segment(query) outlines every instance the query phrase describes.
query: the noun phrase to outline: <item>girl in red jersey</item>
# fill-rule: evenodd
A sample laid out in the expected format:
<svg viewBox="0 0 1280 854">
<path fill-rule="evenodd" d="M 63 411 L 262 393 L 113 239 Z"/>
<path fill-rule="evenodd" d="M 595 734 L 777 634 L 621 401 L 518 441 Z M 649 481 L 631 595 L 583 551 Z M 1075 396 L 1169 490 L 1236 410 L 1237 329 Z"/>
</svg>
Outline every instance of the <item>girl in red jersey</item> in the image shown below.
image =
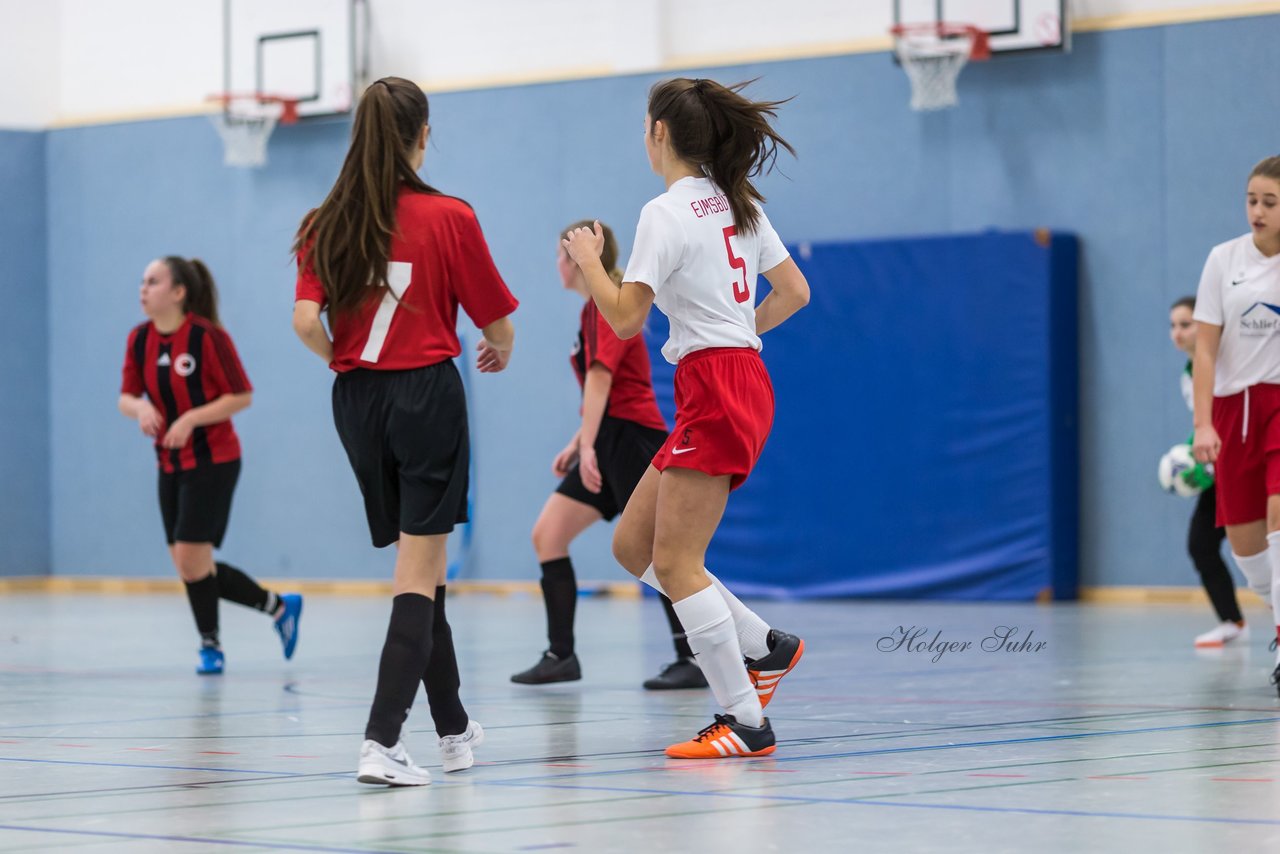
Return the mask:
<svg viewBox="0 0 1280 854">
<path fill-rule="evenodd" d="M 642 334 L 622 342 L 596 309 L 578 267 L 558 245 L 559 270 L 564 287 L 586 299 L 571 363 L 582 390 L 581 427 L 553 462 L 553 472 L 564 479 L 548 499 L 534 527 L 531 538 L 542 569 L 541 581 L 547 618 L 549 647 L 534 666 L 511 677 L 513 683 L 540 684 L 581 679 L 581 670 L 574 648 L 574 619 L 578 590 L 568 548 L 574 539 L 595 522 L 616 518 L 668 434 L 653 392 L 649 356 Z M 678 658 L 643 684 L 653 690 L 707 687 L 707 683 L 697 665 L 669 598 L 661 596 Z M 617 246 L 610 228 L 601 226 L 604 238 L 601 261 L 612 279 L 621 282 L 621 272 L 616 270 Z M 580 222 L 566 229 L 565 234 L 592 223 Z"/>
<path fill-rule="evenodd" d="M 398 785 L 428 785 L 429 773 L 414 763 L 401 743 L 401 731 L 420 681 L 424 684 L 446 772 L 467 769 L 484 735 L 480 725 L 470 720 L 459 698 L 460 681 L 450 628 L 445 615 L 446 540 L 456 523 L 466 521 L 469 447 L 465 393 L 453 359 L 461 353 L 455 328 L 459 305 L 482 332 L 477 365 L 482 373 L 506 368 L 515 338 L 509 316 L 518 306 L 494 265 L 473 210 L 464 201 L 441 194 L 418 178 L 429 133 L 427 99 L 415 83 L 391 76 L 370 85 L 356 110 L 351 145 L 337 180 L 321 206 L 304 217 L 293 246 L 299 260 L 293 326 L 299 338 L 337 373 L 333 388 L 334 422 L 362 493 L 374 547 L 397 546 L 391 614 L 357 771 L 359 782 Z M 319 316 L 328 311 L 332 339 Z"/>
<path fill-rule="evenodd" d="M 705 552 L 725 510 L 729 492 L 743 483 L 760 455 L 772 423 L 774 394 L 759 352 L 761 334 L 779 325 L 808 302 L 809 286 L 770 224 L 750 178 L 771 166 L 778 146 L 792 150 L 768 123 L 780 102 L 752 102 L 738 93 L 744 84 L 728 88 L 709 80 L 673 79 L 651 88 L 645 124 L 645 141 L 651 169 L 664 178 L 668 191 L 647 204 L 640 215 L 632 256 L 620 286 L 610 279 L 600 260 L 603 238 L 601 227 L 576 229 L 563 243 L 581 269 L 600 312 L 622 339 L 638 334 L 653 303 L 670 319 L 671 334 L 662 354 L 675 365 L 676 427 L 637 487 L 614 534 L 614 555 L 628 571 L 670 596 L 716 699 L 727 710 L 692 740 L 667 747 L 668 756 L 686 758 L 765 755 L 775 751 L 775 737 L 761 709 L 804 652 L 797 637 L 771 629 L 704 569 Z M 763 273 L 773 291 L 756 306 L 755 283 Z"/>
<path fill-rule="evenodd" d="M 1215 464 L 1218 524 L 1224 526 L 1235 560 L 1254 591 L 1280 615 L 1280 157 L 1269 157 L 1256 165 L 1246 185 L 1246 211 L 1252 231 L 1213 248 L 1205 264 L 1193 311 L 1197 325 L 1193 371 L 1194 425 L 1193 453 L 1199 462 Z M 1280 650 L 1270 680 L 1280 691 Z M 1274 621 L 1280 639 L 1280 616 Z"/>
<path fill-rule="evenodd" d="M 251 404 L 252 390 L 229 335 L 218 322 L 216 284 L 201 260 L 170 256 L 150 262 L 143 274 L 140 297 L 148 321 L 131 330 L 125 356 L 119 411 L 138 422 L 143 434 L 153 438 L 159 462 L 159 495 L 162 517 L 171 557 L 186 590 L 201 640 L 197 674 L 222 674 L 226 660 L 220 646 L 218 603 L 219 597 L 270 614 L 283 644 L 286 659 L 293 657 L 303 599 L 297 594 L 278 595 L 261 587 L 240 569 L 214 560 L 213 552 L 223 541 L 241 463 L 239 442 L 230 418 Z"/>
</svg>

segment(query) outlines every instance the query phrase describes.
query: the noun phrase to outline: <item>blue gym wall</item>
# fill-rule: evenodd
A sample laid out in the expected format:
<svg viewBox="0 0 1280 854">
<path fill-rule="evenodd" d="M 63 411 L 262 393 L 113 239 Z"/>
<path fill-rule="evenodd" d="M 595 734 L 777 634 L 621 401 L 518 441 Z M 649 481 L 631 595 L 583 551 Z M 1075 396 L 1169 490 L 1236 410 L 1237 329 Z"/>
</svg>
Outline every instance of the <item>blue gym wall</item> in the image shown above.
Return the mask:
<svg viewBox="0 0 1280 854">
<path fill-rule="evenodd" d="M 1209 247 L 1245 231 L 1241 194 L 1248 169 L 1280 139 L 1280 115 L 1253 84 L 1280 37 L 1280 15 L 1077 36 L 1072 54 L 1005 59 L 965 70 L 958 110 L 925 116 L 908 111 L 906 78 L 883 53 L 698 71 L 725 80 L 762 76 L 756 95 L 797 98 L 782 109 L 779 127 L 800 153 L 762 183 L 772 220 L 789 243 L 1044 226 L 1081 237 L 1081 581 L 1085 584 L 1195 584 L 1181 548 L 1190 503 L 1161 495 L 1153 484 L 1156 458 L 1190 429 L 1176 381 L 1181 364 L 1166 337 L 1168 303 L 1193 289 Z M 221 283 L 224 316 L 258 391 L 255 405 L 237 420 L 247 458 L 224 554 L 263 576 L 386 576 L 391 559 L 369 548 L 356 488 L 331 426 L 328 371 L 294 340 L 289 325 L 293 278 L 286 247 L 299 216 L 322 198 L 344 153 L 348 126 L 343 120 L 279 129 L 271 142 L 269 167 L 258 172 L 223 168 L 219 141 L 203 117 L 51 131 L 48 137 L 48 234 L 52 480 L 52 560 L 57 574 L 169 575 L 154 496 L 152 452 L 133 426 L 114 411 L 126 331 L 139 320 L 136 284 L 148 259 L 171 252 L 204 257 Z M 615 225 L 626 248 L 641 204 L 663 189 L 645 163 L 641 134 L 645 92 L 655 76 L 591 80 L 433 96 L 428 180 L 473 202 L 507 282 L 521 299 L 516 356 L 508 373 L 474 378 L 473 414 L 479 476 L 472 578 L 532 578 L 537 573 L 527 534 L 554 481 L 549 462 L 574 429 L 578 393 L 566 361 L 579 303 L 559 288 L 553 259 L 556 228 L 591 214 Z M 576 552 L 583 577 L 616 578 L 603 528 L 586 536 Z M 852 389 L 859 371 L 892 367 L 860 363 L 832 370 L 832 382 Z M 839 425 L 815 425 L 813 446 L 838 449 Z M 938 484 L 963 502 L 964 484 Z M 6 322 L 31 337 L 21 319 L 8 311 Z M 40 245 L 5 233 L 5 245 Z M 840 340 L 831 339 L 831 360 L 839 366 Z"/>
<path fill-rule="evenodd" d="M 0 484 L 4 485 L 0 505 L 0 575 L 46 575 L 50 567 L 49 407 L 49 360 L 50 346 L 46 289 L 46 133 L 0 131 L 0 260 L 0 366 Z"/>
</svg>

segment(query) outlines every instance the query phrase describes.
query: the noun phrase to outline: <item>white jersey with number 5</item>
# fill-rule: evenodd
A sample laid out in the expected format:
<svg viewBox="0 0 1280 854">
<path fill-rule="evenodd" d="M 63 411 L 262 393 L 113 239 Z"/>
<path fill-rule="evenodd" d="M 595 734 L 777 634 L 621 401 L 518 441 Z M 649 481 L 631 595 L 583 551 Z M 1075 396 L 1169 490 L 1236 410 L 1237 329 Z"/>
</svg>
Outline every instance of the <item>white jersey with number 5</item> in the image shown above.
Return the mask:
<svg viewBox="0 0 1280 854">
<path fill-rule="evenodd" d="M 642 211 L 631 256 L 622 280 L 646 284 L 655 292 L 655 303 L 670 321 L 670 336 L 661 353 L 673 365 L 689 353 L 703 349 L 723 347 L 762 349 L 755 327 L 756 277 L 786 260 L 790 256 L 762 210 L 754 232 L 742 233 L 736 228 L 727 196 L 707 178 L 686 177 L 672 184 L 667 192 L 649 202 Z"/>
</svg>

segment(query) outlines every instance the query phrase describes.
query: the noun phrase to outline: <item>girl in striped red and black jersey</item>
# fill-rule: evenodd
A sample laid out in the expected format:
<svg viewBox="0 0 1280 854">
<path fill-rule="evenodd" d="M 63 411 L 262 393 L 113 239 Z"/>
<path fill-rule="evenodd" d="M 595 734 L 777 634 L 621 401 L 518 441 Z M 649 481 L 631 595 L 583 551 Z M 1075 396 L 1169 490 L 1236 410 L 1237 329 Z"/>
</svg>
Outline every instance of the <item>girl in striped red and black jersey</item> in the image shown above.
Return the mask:
<svg viewBox="0 0 1280 854">
<path fill-rule="evenodd" d="M 541 684 L 581 679 L 581 670 L 574 646 L 574 621 L 578 589 L 568 549 L 572 541 L 595 522 L 612 520 L 622 511 L 642 476 L 668 436 L 667 425 L 656 403 L 647 348 L 642 334 L 623 342 L 606 322 L 595 304 L 578 267 L 560 246 L 558 264 L 562 285 L 585 299 L 578 336 L 570 360 L 583 394 L 580 427 L 552 464 L 553 473 L 563 479 L 544 505 L 531 535 L 541 568 L 549 647 L 534 666 L 511 677 L 518 684 Z M 708 687 L 669 599 L 659 593 L 672 633 L 677 659 L 643 684 L 651 690 Z M 605 241 L 601 261 L 610 275 L 620 282 L 617 245 L 610 228 L 602 225 Z M 585 221 L 569 226 L 561 236 L 592 223 Z"/>
<path fill-rule="evenodd" d="M 218 322 L 216 285 L 206 266 L 200 260 L 170 256 L 151 262 L 145 270 L 139 296 L 148 321 L 132 329 L 126 350 L 119 410 L 137 421 L 143 434 L 153 438 L 158 459 L 161 514 L 172 560 L 185 585 L 202 643 L 197 674 L 221 674 L 225 663 L 219 640 L 218 599 L 223 598 L 272 615 L 288 659 L 295 649 L 302 601 L 298 594 L 278 595 L 261 587 L 240 569 L 214 560 L 213 552 L 223 541 L 240 466 L 240 447 L 230 417 L 250 405 L 253 392 L 230 337 Z"/>
</svg>

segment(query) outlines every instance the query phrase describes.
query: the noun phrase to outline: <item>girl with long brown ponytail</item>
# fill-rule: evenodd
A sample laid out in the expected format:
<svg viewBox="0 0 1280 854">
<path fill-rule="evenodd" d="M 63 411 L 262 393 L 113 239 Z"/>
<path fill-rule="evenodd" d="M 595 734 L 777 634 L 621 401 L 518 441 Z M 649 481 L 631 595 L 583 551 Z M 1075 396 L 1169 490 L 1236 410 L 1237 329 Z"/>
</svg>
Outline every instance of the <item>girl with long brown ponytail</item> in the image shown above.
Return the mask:
<svg viewBox="0 0 1280 854">
<path fill-rule="evenodd" d="M 335 424 L 362 493 L 373 546 L 397 545 L 391 614 L 357 770 L 359 782 L 397 786 L 429 784 L 429 773 L 412 761 L 401 740 L 401 730 L 420 683 L 424 684 L 446 772 L 468 769 L 484 732 L 470 719 L 459 698 L 460 681 L 450 628 L 445 613 L 446 539 L 456 524 L 467 520 L 469 442 L 465 393 L 453 359 L 462 352 L 455 328 L 459 305 L 483 333 L 476 364 L 481 372 L 499 372 L 507 366 L 515 334 L 509 316 L 518 306 L 494 265 L 474 212 L 465 201 L 442 194 L 418 178 L 430 130 L 427 99 L 415 83 L 387 76 L 366 89 L 356 112 L 350 148 L 337 180 L 321 205 L 303 218 L 293 247 L 299 264 L 293 325 L 299 338 L 334 370 L 333 407 Z M 327 310 L 329 330 L 320 318 Z"/>
<path fill-rule="evenodd" d="M 705 552 L 722 518 L 730 491 L 744 483 L 761 452 L 773 420 L 773 392 L 760 352 L 760 335 L 778 326 L 808 302 L 809 286 L 766 217 L 751 178 L 771 167 L 778 147 L 791 148 L 769 123 L 781 102 L 755 102 L 739 94 L 745 83 L 728 88 L 710 80 L 672 79 L 651 88 L 645 124 L 645 142 L 651 168 L 665 180 L 667 191 L 644 206 L 621 286 L 610 279 L 600 260 L 603 237 L 600 227 L 576 229 L 563 243 L 581 270 L 600 313 L 623 340 L 637 334 L 654 303 L 670 319 L 671 335 L 662 352 L 675 369 L 676 425 L 629 500 L 614 536 L 614 555 L 629 572 L 669 596 L 715 697 L 726 711 L 691 740 L 667 747 L 667 755 L 683 759 L 766 755 L 775 751 L 775 734 L 762 712 L 780 681 L 798 662 L 805 648 L 800 638 L 773 629 L 729 592 L 704 566 Z M 757 275 L 768 278 L 772 292 L 756 305 Z"/>
<path fill-rule="evenodd" d="M 219 599 L 224 599 L 272 615 L 287 660 L 292 657 L 297 641 L 303 597 L 294 593 L 279 595 L 264 588 L 238 568 L 215 560 L 213 551 L 222 545 L 241 464 L 240 444 L 230 418 L 250 405 L 253 391 L 229 335 L 219 323 L 216 284 L 206 265 L 198 259 L 168 256 L 152 261 L 144 271 L 139 298 L 148 321 L 134 328 L 129 336 L 118 408 L 125 416 L 137 420 L 142 433 L 154 440 L 159 470 L 158 498 L 171 559 L 184 585 L 201 640 L 196 672 L 201 675 L 220 675 L 226 666 L 219 633 Z"/>
</svg>

